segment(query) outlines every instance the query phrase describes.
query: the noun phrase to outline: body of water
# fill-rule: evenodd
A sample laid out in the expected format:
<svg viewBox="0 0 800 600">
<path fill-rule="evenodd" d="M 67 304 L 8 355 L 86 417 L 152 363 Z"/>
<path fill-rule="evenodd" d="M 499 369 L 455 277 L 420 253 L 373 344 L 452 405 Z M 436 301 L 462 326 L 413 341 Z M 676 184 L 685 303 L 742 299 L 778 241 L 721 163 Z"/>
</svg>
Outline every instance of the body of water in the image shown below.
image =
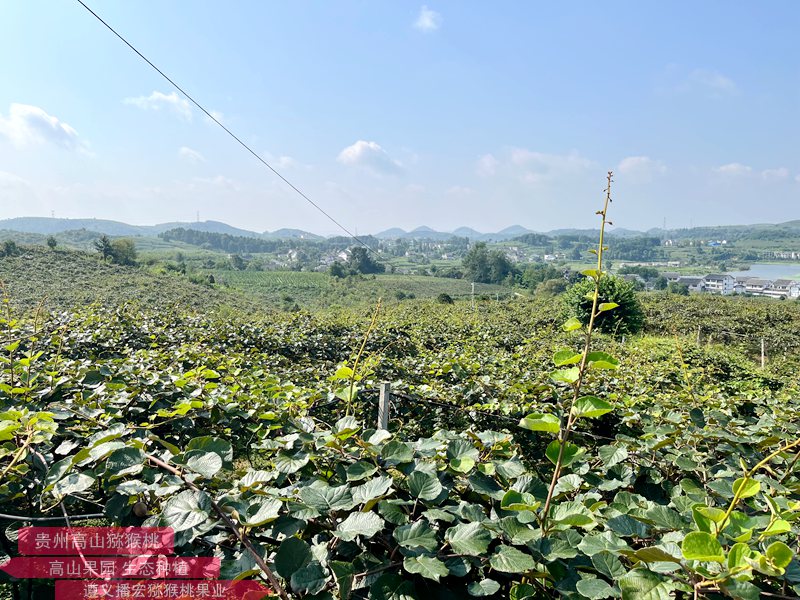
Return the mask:
<svg viewBox="0 0 800 600">
<path fill-rule="evenodd" d="M 729 272 L 729 274 L 735 277 L 754 277 L 766 279 L 773 281 L 777 279 L 791 279 L 800 280 L 800 263 L 791 262 L 770 264 L 758 263 L 752 264 L 750 270 Z"/>
</svg>

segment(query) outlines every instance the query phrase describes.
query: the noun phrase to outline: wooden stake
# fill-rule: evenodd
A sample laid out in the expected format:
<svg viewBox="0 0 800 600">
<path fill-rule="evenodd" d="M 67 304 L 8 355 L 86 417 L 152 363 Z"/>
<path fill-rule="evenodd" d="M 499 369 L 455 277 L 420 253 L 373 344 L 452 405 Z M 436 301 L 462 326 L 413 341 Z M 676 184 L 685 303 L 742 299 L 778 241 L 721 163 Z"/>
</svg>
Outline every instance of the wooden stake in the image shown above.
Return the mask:
<svg viewBox="0 0 800 600">
<path fill-rule="evenodd" d="M 388 430 L 389 414 L 389 407 L 391 399 L 391 386 L 389 382 L 380 383 L 380 391 L 378 413 L 377 425 L 379 429 Z"/>
</svg>

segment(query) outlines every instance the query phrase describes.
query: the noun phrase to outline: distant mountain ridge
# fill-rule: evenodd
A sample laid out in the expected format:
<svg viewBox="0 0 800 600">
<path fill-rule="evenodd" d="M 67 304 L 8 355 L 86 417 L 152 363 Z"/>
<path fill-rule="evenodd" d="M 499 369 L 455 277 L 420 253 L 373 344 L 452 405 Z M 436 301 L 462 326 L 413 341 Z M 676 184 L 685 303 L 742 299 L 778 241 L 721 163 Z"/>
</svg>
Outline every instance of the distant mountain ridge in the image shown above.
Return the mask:
<svg viewBox="0 0 800 600">
<path fill-rule="evenodd" d="M 18 217 L 0 221 L 0 229 L 31 234 L 48 235 L 83 230 L 114 236 L 139 236 L 154 237 L 168 230 L 180 228 L 206 232 L 265 239 L 291 239 L 320 240 L 341 235 L 323 236 L 299 229 L 282 228 L 272 232 L 259 232 L 238 228 L 219 221 L 171 222 L 152 225 L 132 225 L 119 221 L 100 219 L 72 219 L 45 217 Z M 657 227 L 642 231 L 611 227 L 606 234 L 612 237 L 630 237 L 649 236 L 671 239 L 695 238 L 700 239 L 738 239 L 752 235 L 764 235 L 785 236 L 800 235 L 800 219 L 774 224 L 764 224 L 696 227 L 689 229 L 664 230 Z M 538 233 L 552 237 L 562 235 L 597 236 L 598 229 L 563 228 L 540 232 L 518 225 L 513 225 L 495 233 L 483 233 L 470 227 L 460 227 L 452 231 L 438 231 L 424 225 L 410 231 L 395 227 L 370 236 L 377 239 L 413 239 L 446 240 L 455 236 L 468 238 L 473 241 L 507 241 L 529 233 Z"/>
<path fill-rule="evenodd" d="M 222 222 L 212 220 L 193 222 L 170 222 L 153 225 L 137 226 L 118 221 L 99 219 L 74 219 L 43 217 L 20 217 L 10 219 L 0 220 L 0 230 L 8 230 L 27 233 L 48 235 L 83 229 L 111 236 L 144 236 L 153 237 L 172 229 L 181 228 L 205 232 L 225 234 L 236 236 L 272 239 L 324 239 L 322 236 L 296 229 L 280 229 L 274 232 L 256 232 L 235 227 Z"/>
</svg>

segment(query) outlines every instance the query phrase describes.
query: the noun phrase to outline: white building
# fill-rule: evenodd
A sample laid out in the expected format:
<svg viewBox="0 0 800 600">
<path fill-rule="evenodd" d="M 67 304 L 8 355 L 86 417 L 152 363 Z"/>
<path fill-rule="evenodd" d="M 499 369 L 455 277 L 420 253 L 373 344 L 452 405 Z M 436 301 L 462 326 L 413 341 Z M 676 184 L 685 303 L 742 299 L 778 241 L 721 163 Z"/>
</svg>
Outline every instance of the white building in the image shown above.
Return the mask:
<svg viewBox="0 0 800 600">
<path fill-rule="evenodd" d="M 734 293 L 734 288 L 736 281 L 733 276 L 726 274 L 710 274 L 703 277 L 705 291 L 711 293 L 725 295 L 729 295 Z"/>
<path fill-rule="evenodd" d="M 796 298 L 800 297 L 800 282 L 786 279 L 779 279 L 774 281 L 770 287 L 765 290 L 765 294 L 776 297 L 792 298 Z"/>
<path fill-rule="evenodd" d="M 699 277 L 681 276 L 675 281 L 680 285 L 686 285 L 690 292 L 703 292 L 705 288 L 704 277 Z"/>
</svg>

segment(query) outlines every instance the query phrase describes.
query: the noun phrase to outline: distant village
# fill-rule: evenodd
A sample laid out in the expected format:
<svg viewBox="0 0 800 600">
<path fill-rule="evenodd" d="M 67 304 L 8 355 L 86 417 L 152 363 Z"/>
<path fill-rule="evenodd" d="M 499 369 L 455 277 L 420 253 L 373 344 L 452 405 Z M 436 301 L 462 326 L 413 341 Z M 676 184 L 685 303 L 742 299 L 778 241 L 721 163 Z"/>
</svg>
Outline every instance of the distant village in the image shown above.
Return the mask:
<svg viewBox="0 0 800 600">
<path fill-rule="evenodd" d="M 727 274 L 711 274 L 704 276 L 686 276 L 671 272 L 665 272 L 661 274 L 669 282 L 686 286 L 690 292 L 718 294 L 722 295 L 745 294 L 783 299 L 800 297 L 800 282 L 787 279 L 770 280 L 756 277 L 737 277 Z"/>
</svg>

